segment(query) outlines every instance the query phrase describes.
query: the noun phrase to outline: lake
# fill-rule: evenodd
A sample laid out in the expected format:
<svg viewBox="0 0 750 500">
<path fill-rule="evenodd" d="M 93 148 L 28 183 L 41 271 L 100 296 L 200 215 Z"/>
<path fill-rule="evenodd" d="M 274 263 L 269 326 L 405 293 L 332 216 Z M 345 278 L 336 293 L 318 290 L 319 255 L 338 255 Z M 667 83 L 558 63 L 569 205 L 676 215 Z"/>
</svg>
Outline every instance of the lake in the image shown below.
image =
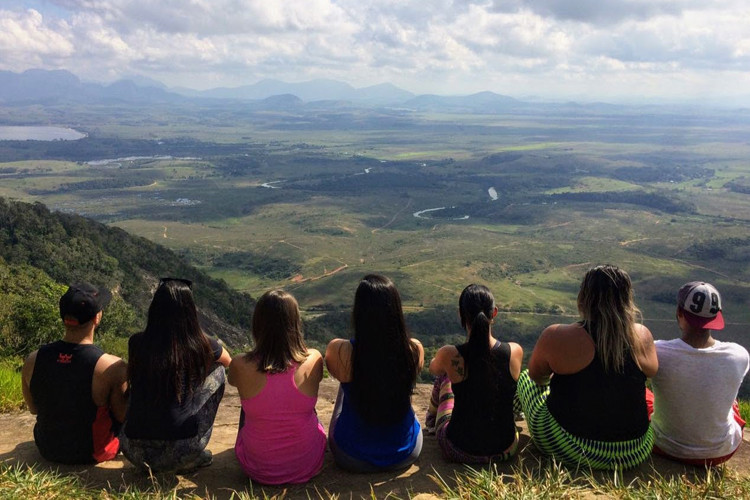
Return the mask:
<svg viewBox="0 0 750 500">
<path fill-rule="evenodd" d="M 0 140 L 34 140 L 41 141 L 64 140 L 77 140 L 86 137 L 86 134 L 70 128 L 53 126 L 0 126 Z"/>
</svg>

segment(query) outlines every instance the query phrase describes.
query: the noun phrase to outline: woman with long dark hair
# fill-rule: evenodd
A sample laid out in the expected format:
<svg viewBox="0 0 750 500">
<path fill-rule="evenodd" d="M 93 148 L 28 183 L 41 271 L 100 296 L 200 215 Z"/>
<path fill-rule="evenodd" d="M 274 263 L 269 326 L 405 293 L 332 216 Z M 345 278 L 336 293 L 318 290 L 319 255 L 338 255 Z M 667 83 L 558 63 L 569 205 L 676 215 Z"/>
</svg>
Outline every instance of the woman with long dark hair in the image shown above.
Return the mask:
<svg viewBox="0 0 750 500">
<path fill-rule="evenodd" d="M 242 407 L 239 430 L 235 446 L 235 454 L 244 472 L 253 480 L 264 484 L 305 483 L 321 470 L 326 444 L 325 432 L 318 420 L 315 411 L 319 385 L 323 375 L 323 360 L 319 351 L 307 348 L 303 340 L 301 319 L 297 302 L 292 295 L 282 290 L 271 290 L 259 298 L 254 309 L 252 333 L 255 346 L 252 351 L 234 357 L 229 370 L 229 383 L 238 388 Z"/>
<path fill-rule="evenodd" d="M 532 438 L 538 449 L 570 466 L 597 469 L 625 469 L 635 467 L 649 457 L 653 443 L 653 434 L 649 422 L 645 397 L 645 380 L 657 373 L 658 362 L 651 332 L 644 326 L 636 322 L 640 313 L 634 302 L 632 283 L 625 271 L 609 264 L 590 269 L 583 278 L 577 300 L 581 320 L 572 324 L 548 326 L 542 333 L 531 356 L 528 370 L 523 372 L 519 380 L 518 392 Z"/>
<path fill-rule="evenodd" d="M 384 276 L 370 274 L 361 279 L 355 295 L 352 317 L 354 337 L 350 339 L 334 339 L 328 345 L 325 358 L 329 373 L 341 383 L 329 430 L 329 444 L 335 460 L 340 467 L 354 472 L 367 472 L 396 469 L 408 466 L 418 458 L 422 444 L 421 429 L 411 406 L 411 396 L 417 376 L 423 364 L 424 351 L 417 339 L 410 338 L 405 326 L 400 296 L 393 282 Z"/>
<path fill-rule="evenodd" d="M 157 472 L 183 472 L 212 463 L 211 451 L 205 449 L 210 438 L 216 413 L 224 391 L 224 368 L 232 360 L 226 350 L 214 339 L 205 335 L 201 329 L 189 279 L 164 278 L 160 281 L 149 308 L 147 326 L 143 332 L 133 335 L 129 340 L 128 373 L 130 397 L 121 443 L 122 452 L 136 467 Z"/>
<path fill-rule="evenodd" d="M 485 463 L 510 459 L 517 450 L 519 438 L 514 419 L 514 398 L 524 352 L 518 343 L 501 342 L 492 335 L 492 325 L 498 312 L 493 295 L 488 288 L 481 285 L 471 284 L 462 291 L 459 300 L 459 315 L 462 327 L 467 333 L 468 341 L 460 345 L 448 345 L 440 348 L 429 365 L 430 373 L 437 376 L 426 421 L 428 431 L 435 431 L 443 456 L 450 461 L 466 463 Z"/>
</svg>

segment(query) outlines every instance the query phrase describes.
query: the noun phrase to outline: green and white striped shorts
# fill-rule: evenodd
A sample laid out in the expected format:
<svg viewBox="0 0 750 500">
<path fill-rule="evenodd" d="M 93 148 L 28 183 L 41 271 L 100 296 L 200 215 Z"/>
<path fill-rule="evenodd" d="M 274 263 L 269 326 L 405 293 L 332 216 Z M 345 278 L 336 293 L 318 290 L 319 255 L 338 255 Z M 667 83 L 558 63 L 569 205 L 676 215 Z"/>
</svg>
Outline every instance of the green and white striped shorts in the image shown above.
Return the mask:
<svg viewBox="0 0 750 500">
<path fill-rule="evenodd" d="M 528 370 L 523 370 L 518 381 L 517 393 L 527 421 L 529 432 L 536 447 L 544 454 L 552 457 L 570 467 L 603 470 L 624 470 L 638 466 L 650 456 L 654 439 L 653 432 L 650 426 L 642 437 L 626 441 L 608 442 L 576 437 L 563 429 L 549 412 L 546 403 L 549 392 L 549 386 L 539 386 L 529 378 Z"/>
</svg>

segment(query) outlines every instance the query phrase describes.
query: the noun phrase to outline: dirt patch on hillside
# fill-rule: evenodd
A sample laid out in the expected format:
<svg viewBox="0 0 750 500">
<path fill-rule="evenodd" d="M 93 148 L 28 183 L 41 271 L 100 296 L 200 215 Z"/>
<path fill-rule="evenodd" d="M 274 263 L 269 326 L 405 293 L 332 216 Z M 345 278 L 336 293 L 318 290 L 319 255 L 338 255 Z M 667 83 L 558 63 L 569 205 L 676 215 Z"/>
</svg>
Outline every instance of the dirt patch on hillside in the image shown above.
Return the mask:
<svg viewBox="0 0 750 500">
<path fill-rule="evenodd" d="M 418 461 L 408 469 L 399 473 L 353 474 L 342 471 L 335 466 L 331 454 L 327 450 L 323 470 L 308 484 L 283 488 L 267 487 L 252 483 L 244 475 L 236 461 L 233 448 L 236 436 L 240 405 L 235 389 L 228 387 L 218 413 L 211 441 L 208 447 L 213 453 L 214 461 L 211 466 L 188 475 L 157 478 L 164 487 L 177 486 L 181 494 L 195 493 L 202 496 L 206 491 L 220 499 L 229 498 L 233 491 L 252 491 L 262 496 L 261 490 L 269 496 L 286 491 L 287 498 L 317 498 L 319 493 L 339 494 L 344 498 L 370 498 L 373 492 L 378 499 L 391 493 L 400 498 L 422 494 L 420 500 L 440 495 L 440 488 L 433 478 L 438 475 L 449 481 L 465 468 L 460 465 L 446 463 L 442 458 L 434 436 L 425 436 L 423 451 Z M 0 415 L 0 461 L 31 464 L 38 463 L 40 467 L 77 475 L 90 486 L 122 491 L 131 484 L 146 489 L 152 481 L 141 474 L 121 455 L 115 460 L 94 466 L 66 466 L 47 462 L 39 454 L 33 442 L 33 426 L 36 418 L 27 412 Z M 653 466 L 663 477 L 704 475 L 701 469 L 688 467 L 657 457 L 639 467 L 625 474 L 623 480 L 627 483 L 638 477 L 647 477 Z M 337 382 L 327 379 L 322 382 L 317 407 L 319 418 L 327 430 L 338 386 Z M 500 473 L 512 473 L 512 467 L 522 460 L 527 464 L 537 464 L 538 454 L 531 442 L 525 424 L 521 422 L 521 451 L 518 458 L 506 464 L 497 465 Z M 750 437 L 746 431 L 745 443 L 727 466 L 743 474 L 750 474 Z M 419 384 L 413 399 L 415 411 L 422 418 L 427 408 L 431 386 Z"/>
</svg>

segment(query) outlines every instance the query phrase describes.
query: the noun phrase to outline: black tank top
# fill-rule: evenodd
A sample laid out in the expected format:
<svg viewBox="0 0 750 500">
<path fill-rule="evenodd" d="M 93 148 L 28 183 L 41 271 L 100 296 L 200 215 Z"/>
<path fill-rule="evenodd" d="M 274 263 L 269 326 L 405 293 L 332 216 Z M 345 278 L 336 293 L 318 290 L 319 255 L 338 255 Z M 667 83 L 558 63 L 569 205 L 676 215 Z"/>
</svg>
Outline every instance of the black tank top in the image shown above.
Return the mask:
<svg viewBox="0 0 750 500">
<path fill-rule="evenodd" d="M 452 385 L 454 396 L 454 408 L 447 431 L 447 436 L 454 445 L 469 454 L 486 456 L 500 454 L 514 442 L 516 431 L 513 412 L 513 401 L 516 391 L 517 382 L 511 377 L 509 365 L 511 352 L 509 344 L 498 341 L 491 350 L 492 361 L 497 375 L 497 397 L 493 399 L 488 397 L 488 388 L 493 381 L 480 379 L 476 377 L 472 378 L 472 373 L 469 369 L 467 378 L 463 381 Z M 455 346 L 461 356 L 466 360 L 468 343 Z"/>
<path fill-rule="evenodd" d="M 550 413 L 565 430 L 578 437 L 608 442 L 632 440 L 642 437 L 647 431 L 649 423 L 645 397 L 645 377 L 628 351 L 622 373 L 614 372 L 606 372 L 597 353 L 591 363 L 579 372 L 569 375 L 553 374 L 550 383 L 550 393 L 547 400 L 547 406 Z"/>
<path fill-rule="evenodd" d="M 103 448 L 115 439 L 113 425 L 108 411 L 99 411 L 92 398 L 92 381 L 95 367 L 103 352 L 100 348 L 90 344 L 77 344 L 58 341 L 41 347 L 38 351 L 30 384 L 31 395 L 38 411 L 34 434 L 35 442 L 42 456 L 48 460 L 63 463 L 94 463 L 101 450 L 94 447 Z"/>
</svg>

